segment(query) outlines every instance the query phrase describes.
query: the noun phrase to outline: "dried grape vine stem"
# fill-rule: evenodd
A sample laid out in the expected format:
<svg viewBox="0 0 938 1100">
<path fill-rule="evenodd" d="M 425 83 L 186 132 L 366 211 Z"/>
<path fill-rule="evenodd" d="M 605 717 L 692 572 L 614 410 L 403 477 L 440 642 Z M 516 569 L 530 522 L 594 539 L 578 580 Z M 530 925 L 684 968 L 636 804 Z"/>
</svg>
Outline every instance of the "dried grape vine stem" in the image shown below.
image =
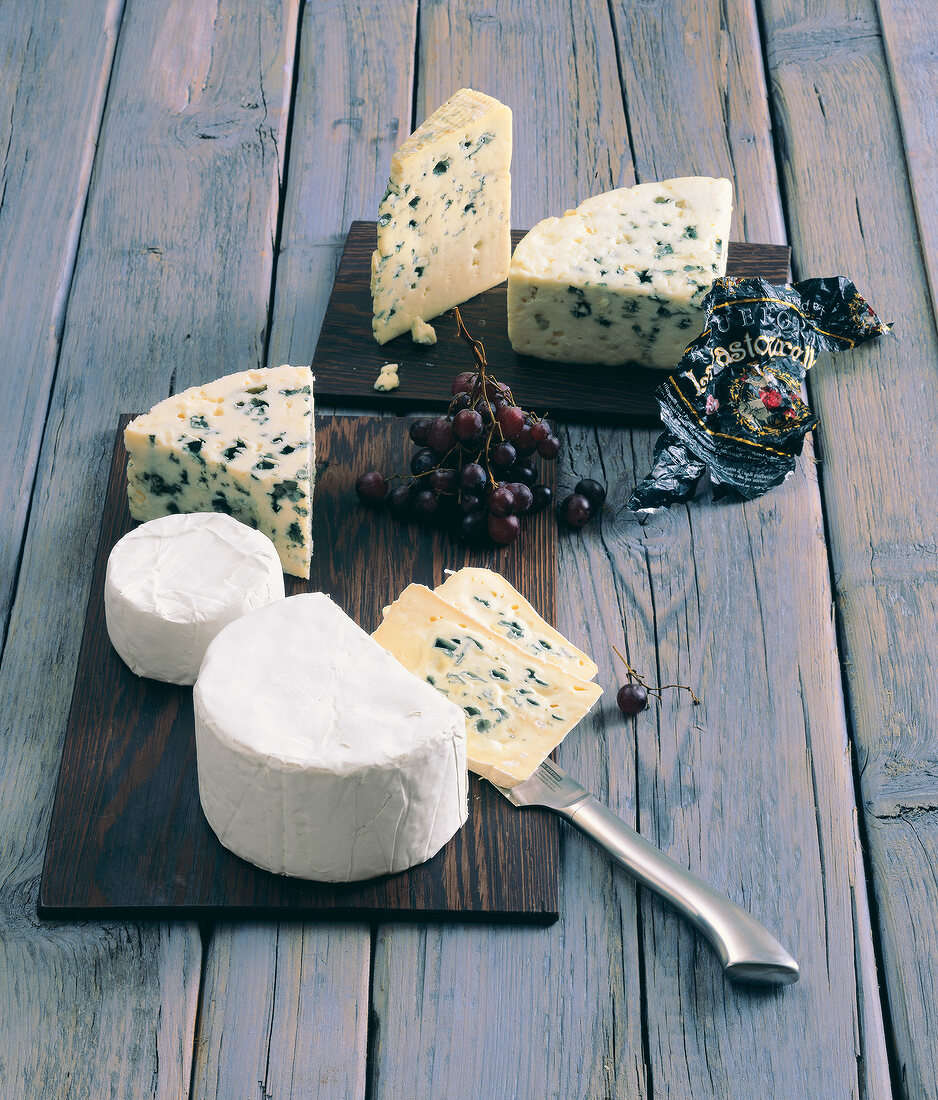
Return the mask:
<svg viewBox="0 0 938 1100">
<path fill-rule="evenodd" d="M 614 644 L 612 650 L 620 659 L 626 667 L 630 682 L 634 681 L 643 687 L 649 695 L 655 696 L 661 702 L 661 692 L 668 689 L 686 690 L 691 696 L 694 706 L 700 706 L 700 700 L 695 693 L 689 686 L 681 684 L 668 684 L 656 686 L 652 686 L 647 683 L 642 675 L 635 670 L 624 656 Z"/>
</svg>

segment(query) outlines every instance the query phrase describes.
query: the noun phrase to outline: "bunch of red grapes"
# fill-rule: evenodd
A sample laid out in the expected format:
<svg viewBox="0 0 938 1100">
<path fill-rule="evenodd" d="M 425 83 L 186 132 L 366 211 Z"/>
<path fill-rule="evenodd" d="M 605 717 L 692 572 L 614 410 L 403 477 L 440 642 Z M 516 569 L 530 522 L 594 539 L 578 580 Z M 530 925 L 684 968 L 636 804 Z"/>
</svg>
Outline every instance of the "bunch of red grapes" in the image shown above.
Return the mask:
<svg viewBox="0 0 938 1100">
<path fill-rule="evenodd" d="M 410 426 L 410 439 L 418 446 L 411 459 L 411 476 L 391 489 L 390 480 L 376 470 L 362 474 L 355 483 L 359 498 L 372 505 L 385 500 L 394 517 L 448 528 L 461 543 L 482 544 L 489 540 L 502 546 L 513 542 L 520 534 L 521 517 L 551 505 L 552 489 L 538 480 L 537 457 L 553 462 L 562 448 L 549 422 L 516 406 L 510 388 L 487 375 L 483 356 L 478 372 L 461 372 L 452 383 L 452 400 L 446 415 L 415 420 Z"/>
</svg>

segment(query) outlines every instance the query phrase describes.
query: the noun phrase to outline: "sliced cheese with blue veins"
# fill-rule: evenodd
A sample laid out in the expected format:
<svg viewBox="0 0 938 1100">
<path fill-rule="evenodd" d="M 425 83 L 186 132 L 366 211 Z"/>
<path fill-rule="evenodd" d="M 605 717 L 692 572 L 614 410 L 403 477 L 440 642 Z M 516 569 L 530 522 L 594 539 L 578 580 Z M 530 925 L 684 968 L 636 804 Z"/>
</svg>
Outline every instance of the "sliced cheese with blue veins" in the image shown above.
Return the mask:
<svg viewBox="0 0 938 1100">
<path fill-rule="evenodd" d="M 462 708 L 466 716 L 467 760 L 469 769 L 499 785 L 509 787 L 527 778 L 584 716 L 603 692 L 597 684 L 574 676 L 506 640 L 423 585 L 411 584 L 391 606 L 372 637 L 405 667 Z"/>
<path fill-rule="evenodd" d="M 592 659 L 545 621 L 522 595 L 500 574 L 484 568 L 467 567 L 452 573 L 444 583 L 435 589 L 437 595 L 517 646 L 578 678 L 589 680 L 596 676 L 598 669 Z"/>
<path fill-rule="evenodd" d="M 433 343 L 424 322 L 506 279 L 510 261 L 510 168 L 512 141 L 511 110 L 494 98 L 471 89 L 462 89 L 433 112 L 394 155 L 388 187 L 378 209 L 377 248 L 372 257 L 371 282 L 374 309 L 373 334 L 380 344 L 411 330 L 417 342 Z"/>
<path fill-rule="evenodd" d="M 125 430 L 129 507 L 134 520 L 148 520 L 169 514 L 212 511 L 226 513 L 267 535 L 275 545 L 285 572 L 308 579 L 312 547 L 312 503 L 315 468 L 314 454 L 313 377 L 309 367 L 284 365 L 229 375 L 174 395 L 133 420 Z"/>
<path fill-rule="evenodd" d="M 514 351 L 543 359 L 616 365 L 631 362 L 672 370 L 689 344 L 704 328 L 703 300 L 715 280 L 725 275 L 732 206 L 732 186 L 729 180 L 703 177 L 685 177 L 614 190 L 586 200 L 575 209 L 538 223 L 519 243 L 512 258 L 508 289 L 508 333 Z"/>
</svg>

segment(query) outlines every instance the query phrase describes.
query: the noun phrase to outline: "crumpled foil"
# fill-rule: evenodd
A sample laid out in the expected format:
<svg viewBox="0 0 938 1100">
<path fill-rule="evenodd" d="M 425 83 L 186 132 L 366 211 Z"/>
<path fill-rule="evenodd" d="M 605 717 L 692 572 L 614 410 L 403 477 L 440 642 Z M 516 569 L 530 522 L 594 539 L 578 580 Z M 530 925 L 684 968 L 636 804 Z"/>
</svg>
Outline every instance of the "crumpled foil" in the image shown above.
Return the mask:
<svg viewBox="0 0 938 1100">
<path fill-rule="evenodd" d="M 717 280 L 704 302 L 708 327 L 686 350 L 674 373 L 656 391 L 665 430 L 655 444 L 653 469 L 633 491 L 627 506 L 634 511 L 646 511 L 693 498 L 702 475 L 708 470 L 715 497 L 734 495 L 748 500 L 762 495 L 791 474 L 807 433 L 819 423 L 801 397 L 802 381 L 821 350 L 846 350 L 890 331 L 850 281 L 842 277 L 808 279 L 794 284 L 773 285 L 761 279 L 736 277 Z"/>
</svg>

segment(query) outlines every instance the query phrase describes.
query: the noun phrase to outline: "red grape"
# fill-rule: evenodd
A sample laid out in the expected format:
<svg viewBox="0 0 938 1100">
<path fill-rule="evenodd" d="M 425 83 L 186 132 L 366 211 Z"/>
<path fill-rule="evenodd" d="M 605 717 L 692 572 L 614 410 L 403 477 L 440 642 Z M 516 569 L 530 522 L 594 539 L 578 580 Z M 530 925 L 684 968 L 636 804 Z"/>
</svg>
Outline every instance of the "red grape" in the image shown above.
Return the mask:
<svg viewBox="0 0 938 1100">
<path fill-rule="evenodd" d="M 471 403 L 471 399 L 468 393 L 459 393 L 454 397 L 450 403 L 449 410 L 450 414 L 455 416 L 461 410 L 469 408 Z"/>
<path fill-rule="evenodd" d="M 414 453 L 411 460 L 411 472 L 416 475 L 424 474 L 436 466 L 436 456 L 432 450 L 428 448 L 422 448 Z"/>
<path fill-rule="evenodd" d="M 360 475 L 356 482 L 356 491 L 363 502 L 370 503 L 376 503 L 384 499 L 388 491 L 388 483 L 380 472 L 372 470 Z"/>
<path fill-rule="evenodd" d="M 409 486 L 401 485 L 394 488 L 390 493 L 388 497 L 388 507 L 392 514 L 397 518 L 402 519 L 408 517 L 411 511 L 411 492 Z"/>
<path fill-rule="evenodd" d="M 447 417 L 437 417 L 431 422 L 428 433 L 428 445 L 438 456 L 443 456 L 454 446 L 455 440 L 452 421 Z"/>
<path fill-rule="evenodd" d="M 518 434 L 514 437 L 512 441 L 519 455 L 527 456 L 533 454 L 537 447 L 537 443 L 533 437 L 532 433 L 532 429 L 528 424 L 523 424 Z"/>
<path fill-rule="evenodd" d="M 617 704 L 622 712 L 630 716 L 636 715 L 648 707 L 648 696 L 647 689 L 642 685 L 630 682 L 621 687 L 616 695 Z"/>
<path fill-rule="evenodd" d="M 506 545 L 516 539 L 520 531 L 520 522 L 515 514 L 502 516 L 490 515 L 487 524 L 490 537 L 497 543 L 501 545 Z"/>
<path fill-rule="evenodd" d="M 452 382 L 451 391 L 454 395 L 461 393 L 468 393 L 472 391 L 477 381 L 477 374 L 473 372 L 467 371 L 457 375 Z"/>
<path fill-rule="evenodd" d="M 516 451 L 512 444 L 508 442 L 503 442 L 496 445 L 490 452 L 492 464 L 502 470 L 506 470 L 513 465 L 516 459 Z"/>
<path fill-rule="evenodd" d="M 456 413 L 452 423 L 452 430 L 457 440 L 466 443 L 475 443 L 481 439 L 483 432 L 483 422 L 479 412 L 466 408 Z"/>
<path fill-rule="evenodd" d="M 538 443 L 545 441 L 552 434 L 551 426 L 547 420 L 537 420 L 531 426 L 531 434 L 533 439 Z"/>
<path fill-rule="evenodd" d="M 553 497 L 553 493 L 550 487 L 544 484 L 540 484 L 533 487 L 532 493 L 533 499 L 532 511 L 540 511 L 551 504 Z"/>
<path fill-rule="evenodd" d="M 514 503 L 513 510 L 514 514 L 519 515 L 525 514 L 531 509 L 533 502 L 533 494 L 530 488 L 526 484 L 520 483 L 510 483 L 509 486 L 514 496 Z"/>
<path fill-rule="evenodd" d="M 482 513 L 485 509 L 485 505 L 483 501 L 479 496 L 469 493 L 462 493 L 460 499 L 460 507 L 463 513 L 467 514 Z"/>
<path fill-rule="evenodd" d="M 573 528 L 581 528 L 587 523 L 591 515 L 591 506 L 589 501 L 584 495 L 574 493 L 568 496 L 561 505 L 561 514 L 567 525 Z"/>
<path fill-rule="evenodd" d="M 470 543 L 479 540 L 487 528 L 487 518 L 484 513 L 480 512 L 462 516 L 457 527 L 457 538 L 462 542 Z"/>
<path fill-rule="evenodd" d="M 524 415 L 523 410 L 516 406 L 510 405 L 504 405 L 497 411 L 497 419 L 500 427 L 506 439 L 514 439 L 524 426 Z"/>
<path fill-rule="evenodd" d="M 527 459 L 518 459 L 510 469 L 507 474 L 513 481 L 517 481 L 529 485 L 533 485 L 536 479 L 536 470 L 533 462 Z"/>
<path fill-rule="evenodd" d="M 485 486 L 487 479 L 487 474 L 484 468 L 478 463 L 469 463 L 462 468 L 460 475 L 460 484 L 462 488 L 468 491 L 473 492 L 481 491 Z"/>
<path fill-rule="evenodd" d="M 419 418 L 410 425 L 409 432 L 411 440 L 419 446 L 426 446 L 428 439 L 428 434 L 431 421 L 429 418 Z"/>
<path fill-rule="evenodd" d="M 436 495 L 432 492 L 428 490 L 423 490 L 416 494 L 414 502 L 414 510 L 420 520 L 426 522 L 432 522 L 435 517 L 439 507 L 439 501 Z"/>
<path fill-rule="evenodd" d="M 510 489 L 506 486 L 502 486 L 498 488 L 491 490 L 488 496 L 488 503 L 489 509 L 493 516 L 498 517 L 503 517 L 507 516 L 511 513 L 514 506 L 514 495 Z"/>
<path fill-rule="evenodd" d="M 560 440 L 554 435 L 548 435 L 548 437 L 537 444 L 538 453 L 543 457 L 549 460 L 555 459 L 560 454 Z"/>
<path fill-rule="evenodd" d="M 587 498 L 593 509 L 600 509 L 606 498 L 606 488 L 600 483 L 592 479 L 582 479 L 576 484 L 574 492 Z"/>
<path fill-rule="evenodd" d="M 439 468 L 432 471 L 429 479 L 431 489 L 436 492 L 442 494 L 455 494 L 457 487 L 457 475 L 454 470 L 442 468 Z"/>
</svg>

